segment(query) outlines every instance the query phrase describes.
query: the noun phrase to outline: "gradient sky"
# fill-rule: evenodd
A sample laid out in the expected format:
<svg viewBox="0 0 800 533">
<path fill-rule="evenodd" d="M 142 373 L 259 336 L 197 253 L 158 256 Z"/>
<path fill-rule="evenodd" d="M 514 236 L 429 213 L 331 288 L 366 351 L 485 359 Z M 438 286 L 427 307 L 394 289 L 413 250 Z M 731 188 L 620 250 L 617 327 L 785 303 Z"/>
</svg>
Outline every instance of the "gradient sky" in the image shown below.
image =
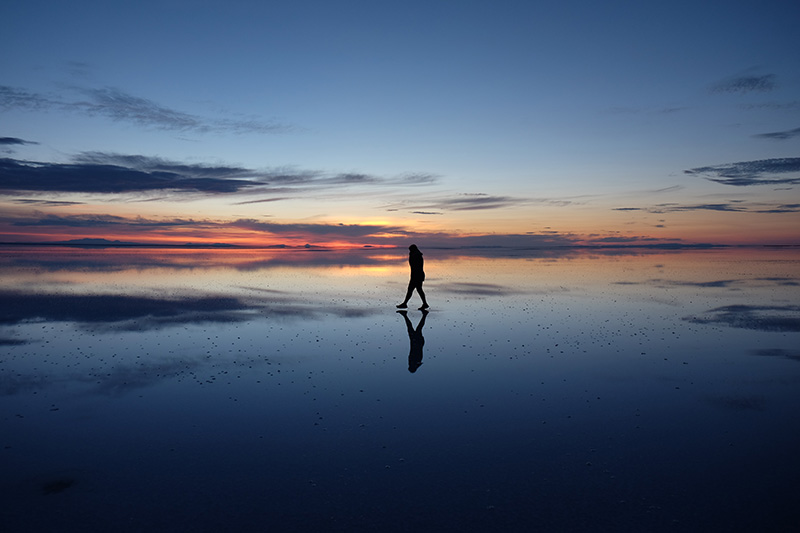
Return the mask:
<svg viewBox="0 0 800 533">
<path fill-rule="evenodd" d="M 800 6 L 795 0 L 738 2 L 442 1 L 211 1 L 63 2 L 30 0 L 0 5 L 0 242 L 57 241 L 89 237 L 183 243 L 404 245 L 412 240 L 423 246 L 703 243 L 800 244 Z"/>
</svg>

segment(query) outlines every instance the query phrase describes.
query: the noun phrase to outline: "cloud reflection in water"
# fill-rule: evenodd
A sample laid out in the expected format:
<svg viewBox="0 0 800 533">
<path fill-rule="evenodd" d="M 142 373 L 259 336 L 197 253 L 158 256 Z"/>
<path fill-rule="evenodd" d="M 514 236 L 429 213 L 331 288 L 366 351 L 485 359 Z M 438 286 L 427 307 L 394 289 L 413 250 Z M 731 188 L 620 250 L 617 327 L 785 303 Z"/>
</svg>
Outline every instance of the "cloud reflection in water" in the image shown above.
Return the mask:
<svg viewBox="0 0 800 533">
<path fill-rule="evenodd" d="M 743 305 L 739 304 L 719 307 L 707 311 L 701 315 L 685 317 L 684 320 L 699 324 L 721 324 L 736 328 L 740 328 L 767 331 L 777 331 L 796 332 L 800 331 L 800 306 L 790 305 L 779 306 L 761 305 Z"/>
</svg>

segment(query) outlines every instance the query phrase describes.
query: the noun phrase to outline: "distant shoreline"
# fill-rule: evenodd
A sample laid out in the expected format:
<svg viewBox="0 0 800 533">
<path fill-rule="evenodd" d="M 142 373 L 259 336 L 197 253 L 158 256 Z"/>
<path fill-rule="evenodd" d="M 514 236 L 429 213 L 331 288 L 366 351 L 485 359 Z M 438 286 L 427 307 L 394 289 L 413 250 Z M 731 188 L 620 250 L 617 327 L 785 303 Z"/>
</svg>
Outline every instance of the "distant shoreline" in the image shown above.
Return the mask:
<svg viewBox="0 0 800 533">
<path fill-rule="evenodd" d="M 223 243 L 188 243 L 180 244 L 158 243 L 143 243 L 116 241 L 108 241 L 100 239 L 81 239 L 70 241 L 38 242 L 0 242 L 0 246 L 51 247 L 96 248 L 149 248 L 172 249 L 294 249 L 325 248 L 311 245 L 295 246 L 280 244 L 254 247 Z"/>
<path fill-rule="evenodd" d="M 204 244 L 200 243 L 171 244 L 163 243 L 143 243 L 112 241 L 101 242 L 69 241 L 59 241 L 57 242 L 0 242 L 0 247 L 55 247 L 99 249 L 104 248 L 180 249 L 249 250 L 301 250 L 334 251 L 339 249 L 307 244 L 300 246 L 285 245 L 245 246 L 233 244 L 219 243 Z M 541 250 L 614 250 L 635 249 L 658 250 L 694 250 L 728 248 L 800 248 L 799 244 L 723 244 L 701 243 L 691 244 L 669 243 L 657 244 L 622 244 L 572 245 L 533 247 L 475 246 L 427 246 L 431 250 L 445 250 L 449 251 L 468 250 L 505 250 L 510 251 Z M 351 250 L 367 250 L 398 249 L 403 247 L 383 247 L 364 245 Z"/>
<path fill-rule="evenodd" d="M 181 245 L 165 244 L 135 243 L 84 243 L 62 242 L 46 242 L 42 243 L 36 242 L 0 242 L 0 246 L 8 247 L 13 246 L 38 247 L 60 247 L 83 248 L 173 248 L 177 249 L 186 248 L 238 249 L 245 249 L 247 248 L 236 245 L 224 244 L 179 244 Z M 283 248 L 283 246 L 274 246 L 273 248 Z"/>
</svg>

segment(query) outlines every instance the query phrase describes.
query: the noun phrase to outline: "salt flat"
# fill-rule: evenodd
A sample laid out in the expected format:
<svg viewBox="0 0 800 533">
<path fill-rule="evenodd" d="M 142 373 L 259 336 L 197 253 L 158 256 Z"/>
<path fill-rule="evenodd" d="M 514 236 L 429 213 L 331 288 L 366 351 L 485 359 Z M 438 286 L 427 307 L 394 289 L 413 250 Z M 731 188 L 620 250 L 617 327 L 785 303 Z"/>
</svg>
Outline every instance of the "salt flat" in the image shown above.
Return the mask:
<svg viewBox="0 0 800 533">
<path fill-rule="evenodd" d="M 283 531 L 340 530 L 344 531 L 789 530 L 800 523 L 796 506 L 800 397 L 800 251 L 789 249 L 558 251 L 471 255 L 464 251 L 425 250 L 430 313 L 422 315 L 413 299 L 406 317 L 424 340 L 422 359 L 409 371 L 410 333 L 403 316 L 395 311 L 409 277 L 404 251 L 177 250 L 8 248 L 0 250 L 0 466 L 0 520 L 13 531 Z"/>
</svg>

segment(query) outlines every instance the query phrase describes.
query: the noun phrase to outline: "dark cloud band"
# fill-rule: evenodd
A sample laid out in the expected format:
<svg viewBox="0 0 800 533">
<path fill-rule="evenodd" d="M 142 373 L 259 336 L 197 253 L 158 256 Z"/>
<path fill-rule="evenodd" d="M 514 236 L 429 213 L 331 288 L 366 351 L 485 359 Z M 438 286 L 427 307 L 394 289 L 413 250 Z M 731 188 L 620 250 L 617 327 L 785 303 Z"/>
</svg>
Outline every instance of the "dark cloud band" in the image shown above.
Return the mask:
<svg viewBox="0 0 800 533">
<path fill-rule="evenodd" d="M 736 93 L 765 92 L 773 90 L 777 87 L 775 74 L 757 75 L 747 75 L 739 76 L 720 81 L 712 87 L 712 92 L 721 93 Z"/>
<path fill-rule="evenodd" d="M 25 162 L 3 157 L 0 161 L 0 191 L 7 194 L 21 191 L 75 193 L 106 193 L 111 194 L 173 190 L 213 193 L 230 193 L 253 187 L 256 183 L 242 179 L 201 177 L 179 173 L 172 170 L 160 170 L 144 171 L 133 168 L 108 164 L 76 163 L 70 164 Z"/>
<path fill-rule="evenodd" d="M 404 234 L 400 227 L 379 225 L 337 224 L 315 224 L 299 223 L 287 224 L 264 222 L 251 219 L 240 219 L 228 224 L 233 227 L 273 234 L 290 235 L 312 235 L 337 236 L 347 238 L 365 237 L 378 234 L 395 233 Z"/>
<path fill-rule="evenodd" d="M 775 140 L 785 140 L 800 136 L 800 128 L 796 128 L 789 130 L 776 132 L 766 133 L 754 135 L 754 137 L 759 138 Z"/>
<path fill-rule="evenodd" d="M 238 166 L 189 164 L 154 157 L 100 152 L 83 152 L 74 157 L 70 163 L 56 163 L 27 161 L 10 158 L 0 158 L 0 194 L 14 194 L 22 192 L 57 193 L 85 193 L 116 194 L 158 192 L 211 194 L 232 193 L 257 194 L 267 196 L 250 202 L 276 201 L 275 195 L 279 194 L 288 199 L 287 193 L 318 192 L 326 188 L 395 186 L 406 187 L 429 185 L 438 178 L 430 174 L 418 173 L 386 178 L 363 173 L 326 173 L 318 171 L 285 169 L 257 170 Z"/>
<path fill-rule="evenodd" d="M 714 182 L 728 185 L 739 186 L 786 184 L 800 184 L 800 158 L 777 158 L 771 159 L 739 162 L 721 165 L 701 167 L 683 171 L 687 174 L 699 176 Z"/>
<path fill-rule="evenodd" d="M 5 146 L 12 145 L 21 145 L 38 144 L 38 143 L 14 137 L 0 137 L 0 146 L 7 145 Z"/>
<path fill-rule="evenodd" d="M 709 211 L 743 213 L 766 213 L 770 214 L 787 213 L 795 213 L 800 212 L 800 204 L 773 204 L 733 202 L 724 202 L 722 203 L 690 204 L 679 204 L 675 203 L 661 204 L 650 207 L 625 207 L 615 208 L 612 210 L 629 212 L 638 211 L 655 214 L 698 211 Z"/>
</svg>

